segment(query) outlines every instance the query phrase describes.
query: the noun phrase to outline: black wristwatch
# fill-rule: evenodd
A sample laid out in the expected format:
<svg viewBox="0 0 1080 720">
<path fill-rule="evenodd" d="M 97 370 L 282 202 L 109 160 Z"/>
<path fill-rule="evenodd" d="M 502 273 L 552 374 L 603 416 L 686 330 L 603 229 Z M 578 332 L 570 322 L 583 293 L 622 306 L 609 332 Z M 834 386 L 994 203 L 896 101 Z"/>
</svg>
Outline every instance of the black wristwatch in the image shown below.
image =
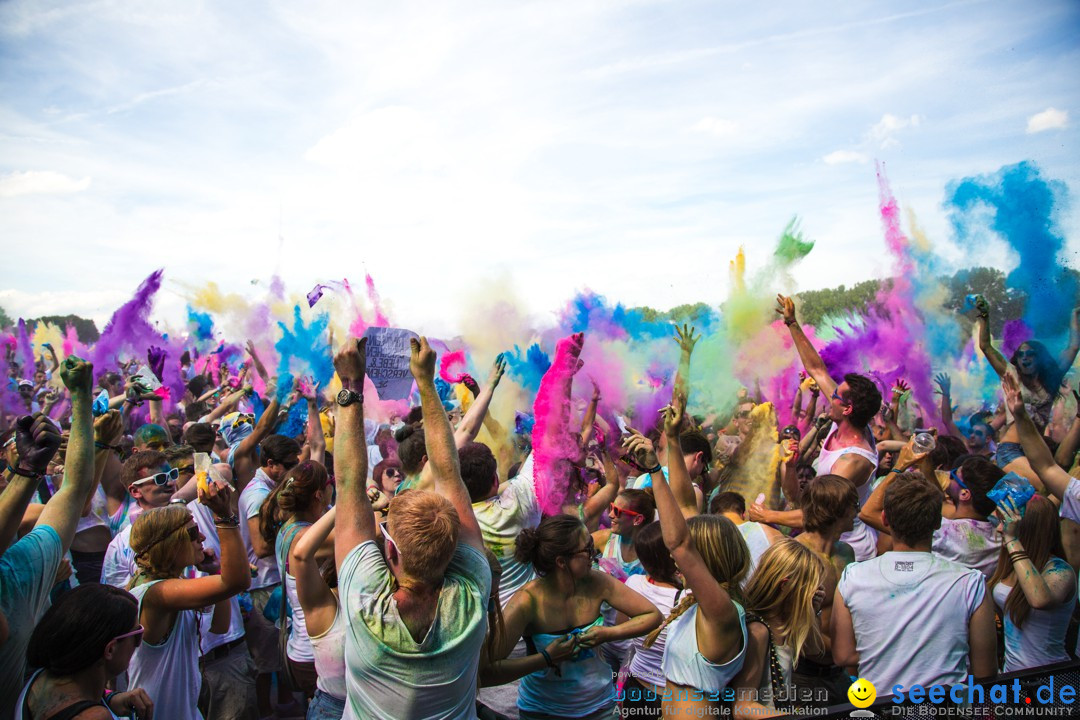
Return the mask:
<svg viewBox="0 0 1080 720">
<path fill-rule="evenodd" d="M 363 395 L 350 389 L 343 389 L 337 394 L 336 401 L 339 406 L 345 407 L 353 404 L 357 402 L 363 402 Z"/>
</svg>

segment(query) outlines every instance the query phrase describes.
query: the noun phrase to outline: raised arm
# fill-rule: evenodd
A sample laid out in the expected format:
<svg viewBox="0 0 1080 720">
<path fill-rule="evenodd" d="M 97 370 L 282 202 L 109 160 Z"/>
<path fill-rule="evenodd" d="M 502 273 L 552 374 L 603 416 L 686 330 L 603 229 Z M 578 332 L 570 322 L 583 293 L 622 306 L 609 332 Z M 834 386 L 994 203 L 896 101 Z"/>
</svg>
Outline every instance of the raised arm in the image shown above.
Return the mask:
<svg viewBox="0 0 1080 720">
<path fill-rule="evenodd" d="M 794 301 L 789 297 L 778 295 L 777 300 L 778 306 L 776 310 L 782 317 L 785 324 L 789 330 L 795 346 L 806 371 L 817 383 L 820 390 L 828 396 L 834 392 L 837 386 L 829 374 L 826 366 L 817 351 L 806 336 L 797 320 Z"/>
<path fill-rule="evenodd" d="M 1071 468 L 1077 451 L 1080 447 L 1080 393 L 1074 390 L 1073 393 L 1077 400 L 1077 413 L 1054 455 L 1055 462 L 1061 467 L 1065 469 Z"/>
<path fill-rule="evenodd" d="M 220 574 L 191 579 L 173 579 L 164 581 L 147 592 L 146 599 L 157 606 L 169 610 L 181 610 L 198 609 L 223 601 L 247 589 L 251 580 L 250 568 L 236 517 L 231 508 L 231 490 L 226 484 L 213 481 L 207 487 L 198 489 L 199 502 L 212 511 L 221 546 Z"/>
<path fill-rule="evenodd" d="M 1059 499 L 1063 499 L 1072 477 L 1056 463 L 1052 454 L 1027 412 L 1023 402 L 1018 381 L 1011 375 L 1007 374 L 1002 377 L 1002 387 L 1006 405 L 1013 415 L 1015 424 L 1024 453 L 1031 467 L 1048 490 Z"/>
<path fill-rule="evenodd" d="M 61 487 L 46 505 L 38 521 L 38 525 L 48 525 L 57 532 L 64 550 L 69 549 L 74 537 L 78 521 L 89 496 L 95 487 L 93 418 L 91 409 L 93 399 L 91 394 L 93 378 L 92 365 L 74 356 L 68 356 L 62 365 L 61 376 L 71 395 L 72 409 L 72 423 L 67 448 L 63 482 Z"/>
<path fill-rule="evenodd" d="M 724 662 L 737 653 L 741 645 L 738 612 L 730 596 L 712 574 L 699 553 L 690 534 L 683 511 L 662 472 L 652 472 L 653 491 L 664 541 L 684 578 L 686 586 L 692 590 L 707 626 L 714 629 L 717 634 L 713 637 L 722 645 L 731 649 L 731 653 L 727 658 L 705 656 L 712 662 Z M 636 454 L 648 440 L 638 434 L 626 439 L 627 448 Z M 674 454 L 681 457 L 681 448 L 676 447 Z M 703 644 L 699 636 L 699 650 Z"/>
<path fill-rule="evenodd" d="M 979 347 L 997 374 L 1002 377 L 1006 374 L 1008 367 L 1008 361 L 992 344 L 989 326 L 989 306 L 984 297 L 980 295 L 976 301 L 976 307 L 977 315 L 976 319 Z"/>
<path fill-rule="evenodd" d="M 698 503 L 692 482 L 686 467 L 679 436 L 679 432 L 685 412 L 687 401 L 686 394 L 675 388 L 671 403 L 664 411 L 664 430 L 666 443 L 669 474 L 669 488 L 685 519 L 698 515 Z"/>
<path fill-rule="evenodd" d="M 7 485 L 0 495 L 0 556 L 15 539 L 30 501 L 62 440 L 59 430 L 44 416 L 39 414 L 35 416 L 23 416 L 17 420 L 15 440 L 19 458 L 14 468 L 6 470 Z"/>
<path fill-rule="evenodd" d="M 359 394 L 361 398 L 343 405 L 339 399 L 336 414 L 334 469 L 337 486 L 337 513 L 340 517 L 335 535 L 335 561 L 339 570 L 350 552 L 361 543 L 375 539 L 375 519 L 366 489 L 367 467 L 367 455 L 362 394 L 366 365 L 366 338 L 358 340 L 349 338 L 334 359 L 334 365 L 344 390 Z"/>
<path fill-rule="evenodd" d="M 245 348 L 251 358 L 257 372 L 265 384 L 270 382 L 270 377 L 266 369 L 258 355 L 253 342 L 249 339 L 246 343 Z"/>
<path fill-rule="evenodd" d="M 307 403 L 308 410 L 307 415 L 307 441 L 310 452 L 310 459 L 323 464 L 325 459 L 326 443 L 321 424 L 318 405 L 319 387 L 313 380 L 305 387 L 301 394 Z"/>
<path fill-rule="evenodd" d="M 941 372 L 933 378 L 938 387 L 938 392 L 941 396 L 940 411 L 942 425 L 948 434 L 959 439 L 963 440 L 964 436 L 958 427 L 955 423 L 953 414 L 951 394 L 951 381 L 950 377 L 947 373 Z"/>
<path fill-rule="evenodd" d="M 293 392 L 291 388 L 278 388 L 269 404 L 256 424 L 252 432 L 237 445 L 234 454 L 234 459 L 238 457 L 252 457 L 260 442 L 270 435 L 277 422 L 279 412 L 281 408 L 280 398 L 289 396 Z"/>
<path fill-rule="evenodd" d="M 203 422 L 212 423 L 232 411 L 240 400 L 248 395 L 252 392 L 251 386 L 246 386 L 226 396 L 204 419 L 192 418 L 194 420 L 200 420 Z"/>
<path fill-rule="evenodd" d="M 1080 350 L 1080 306 L 1073 309 L 1070 318 L 1070 325 L 1069 344 L 1063 351 L 1059 357 L 1058 362 L 1061 371 L 1064 373 L 1068 372 L 1072 367 Z"/>
<path fill-rule="evenodd" d="M 599 387 L 594 380 L 593 385 L 593 392 L 584 414 L 581 427 L 581 439 L 580 444 L 583 449 L 587 448 L 593 437 L 598 405 L 601 395 Z"/>
<path fill-rule="evenodd" d="M 695 337 L 695 328 L 684 324 L 681 328 L 677 325 L 675 338 L 680 348 L 680 358 L 675 381 L 675 389 L 681 391 L 685 396 L 690 392 L 688 387 L 691 355 L 696 344 L 701 338 L 700 334 Z"/>
<path fill-rule="evenodd" d="M 295 579 L 299 602 L 304 612 L 305 622 L 309 635 L 321 635 L 332 625 L 338 606 L 337 600 L 321 575 L 316 555 L 334 529 L 337 508 L 332 508 L 306 530 L 302 532 L 293 544 L 289 556 L 289 571 Z"/>
<path fill-rule="evenodd" d="M 434 381 L 436 354 L 425 338 L 410 340 L 411 352 L 410 369 L 415 379 L 420 395 L 425 434 L 426 449 L 429 461 L 424 470 L 433 476 L 435 491 L 450 501 L 459 515 L 460 525 L 460 540 L 483 553 L 484 547 L 481 532 L 472 509 L 471 498 L 461 478 L 459 461 L 452 428 L 435 386 Z M 489 382 L 489 388 L 494 389 Z M 479 398 L 474 405 L 479 404 Z"/>
<path fill-rule="evenodd" d="M 475 439 L 482 425 L 495 391 L 505 371 L 506 361 L 501 353 L 496 358 L 486 384 L 470 406 L 454 434 L 455 447 L 460 448 Z"/>
</svg>

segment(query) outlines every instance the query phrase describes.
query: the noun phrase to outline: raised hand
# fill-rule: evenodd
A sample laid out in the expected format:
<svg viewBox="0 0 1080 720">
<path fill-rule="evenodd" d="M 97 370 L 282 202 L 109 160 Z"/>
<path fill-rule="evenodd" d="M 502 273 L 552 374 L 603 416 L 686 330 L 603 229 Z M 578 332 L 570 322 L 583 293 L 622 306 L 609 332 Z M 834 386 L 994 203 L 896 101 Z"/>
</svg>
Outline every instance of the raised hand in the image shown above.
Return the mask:
<svg viewBox="0 0 1080 720">
<path fill-rule="evenodd" d="M 116 446 L 123 434 L 123 420 L 120 411 L 116 410 L 110 410 L 94 419 L 94 440 L 104 445 Z"/>
<path fill-rule="evenodd" d="M 897 379 L 892 389 L 893 396 L 898 398 L 910 390 L 910 385 L 906 383 L 906 381 L 901 378 Z"/>
<path fill-rule="evenodd" d="M 410 370 L 416 380 L 421 381 L 434 382 L 437 354 L 430 346 L 425 336 L 418 339 L 414 338 L 410 339 L 411 356 L 410 361 Z"/>
<path fill-rule="evenodd" d="M 790 325 L 796 322 L 795 307 L 794 301 L 789 297 L 777 294 L 777 305 L 776 312 L 781 315 L 786 325 Z"/>
<path fill-rule="evenodd" d="M 476 397 L 480 394 L 480 389 L 479 385 L 473 377 L 467 373 L 461 375 L 460 382 Z"/>
<path fill-rule="evenodd" d="M 500 353 L 495 359 L 487 380 L 489 386 L 493 388 L 497 387 L 505 372 L 507 365 L 504 353 Z"/>
<path fill-rule="evenodd" d="M 351 338 L 344 343 L 335 356 L 333 361 L 336 372 L 342 381 L 362 382 L 366 371 L 366 348 L 367 338 L 355 339 Z"/>
<path fill-rule="evenodd" d="M 989 305 L 984 296 L 980 294 L 976 296 L 975 307 L 978 316 L 982 318 L 988 318 L 989 314 Z"/>
<path fill-rule="evenodd" d="M 1001 521 L 997 529 L 1004 542 L 1008 543 L 1016 538 L 1017 523 L 1021 518 L 1021 514 L 1011 497 L 1006 497 L 997 507 L 996 512 Z"/>
<path fill-rule="evenodd" d="M 166 350 L 152 345 L 147 352 L 148 366 L 160 382 L 163 378 L 164 370 L 164 364 L 168 354 Z"/>
<path fill-rule="evenodd" d="M 72 394 L 85 392 L 88 396 L 91 391 L 93 382 L 93 365 L 73 355 L 66 358 L 60 366 L 61 377 L 65 385 Z"/>
<path fill-rule="evenodd" d="M 676 334 L 674 338 L 679 345 L 682 352 L 688 355 L 691 354 L 697 342 L 701 339 L 700 335 L 695 336 L 695 328 L 684 323 L 681 327 L 677 325 L 675 327 Z"/>
<path fill-rule="evenodd" d="M 947 397 L 951 397 L 951 379 L 948 373 L 942 372 L 934 376 L 934 381 L 938 387 L 936 393 Z"/>
<path fill-rule="evenodd" d="M 16 423 L 15 443 L 19 458 L 17 468 L 30 474 L 40 475 L 45 473 L 51 460 L 61 445 L 62 438 L 60 431 L 46 416 L 39 413 L 33 416 L 28 415 L 20 417 Z"/>
<path fill-rule="evenodd" d="M 622 445 L 629 455 L 633 458 L 635 463 L 641 470 L 645 470 L 656 467 L 659 464 L 652 441 L 636 430 L 630 429 L 631 435 L 624 439 Z"/>
<path fill-rule="evenodd" d="M 224 483 L 213 481 L 207 484 L 205 488 L 201 486 L 197 488 L 198 498 L 200 503 L 210 509 L 216 518 L 226 518 L 230 516 L 231 512 L 230 500 L 232 492 L 231 488 Z"/>
<path fill-rule="evenodd" d="M 669 437 L 678 437 L 685 414 L 687 398 L 685 393 L 675 389 L 670 406 L 666 406 L 662 409 L 664 428 L 665 434 Z"/>
<path fill-rule="evenodd" d="M 1002 387 L 1005 404 L 1014 417 L 1026 413 L 1026 409 L 1023 400 L 1018 382 L 1013 375 L 1007 373 L 1002 376 Z"/>
</svg>

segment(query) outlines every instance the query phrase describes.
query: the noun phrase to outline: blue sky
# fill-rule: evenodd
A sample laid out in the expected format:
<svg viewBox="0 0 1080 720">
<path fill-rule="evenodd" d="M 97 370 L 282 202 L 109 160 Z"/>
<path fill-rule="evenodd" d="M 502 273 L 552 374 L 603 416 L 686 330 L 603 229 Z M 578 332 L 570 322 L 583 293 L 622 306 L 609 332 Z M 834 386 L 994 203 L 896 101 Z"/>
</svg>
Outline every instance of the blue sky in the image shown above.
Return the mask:
<svg viewBox="0 0 1080 720">
<path fill-rule="evenodd" d="M 153 1 L 29 2 L 0 3 L 0 236 L 7 261 L 0 268 L 0 303 L 12 316 L 75 311 L 102 320 L 156 266 L 168 268 L 159 310 L 170 317 L 182 310 L 184 288 L 212 280 L 229 289 L 253 292 L 276 271 L 293 291 L 304 292 L 319 280 L 372 275 L 403 321 L 417 328 L 453 328 L 455 301 L 509 285 L 538 316 L 555 309 L 583 286 L 625 303 L 665 308 L 685 302 L 720 302 L 727 292 L 729 259 L 745 244 L 749 267 L 760 266 L 793 214 L 818 245 L 793 275 L 802 290 L 851 283 L 889 272 L 878 218 L 874 160 L 882 160 L 899 201 L 912 209 L 949 262 L 1010 265 L 1000 246 L 972 259 L 953 244 L 941 205 L 947 183 L 1029 158 L 1074 190 L 1080 186 L 1077 121 L 1080 110 L 1080 4 L 1073 2 L 672 2 L 656 1 L 185 3 Z M 1072 249 L 1080 226 L 1070 211 L 1061 217 Z"/>
</svg>

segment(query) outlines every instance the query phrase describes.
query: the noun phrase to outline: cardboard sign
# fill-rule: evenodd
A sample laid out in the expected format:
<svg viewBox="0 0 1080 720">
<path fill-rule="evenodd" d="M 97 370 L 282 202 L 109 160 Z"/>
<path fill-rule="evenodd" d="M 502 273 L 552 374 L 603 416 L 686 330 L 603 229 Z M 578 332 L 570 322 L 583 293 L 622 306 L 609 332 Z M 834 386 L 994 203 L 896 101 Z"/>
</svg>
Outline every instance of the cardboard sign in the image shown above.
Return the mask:
<svg viewBox="0 0 1080 720">
<path fill-rule="evenodd" d="M 416 333 L 405 329 L 377 327 L 369 327 L 363 336 L 367 338 L 366 352 L 367 374 L 375 386 L 381 400 L 398 400 L 405 399 L 409 396 L 414 380 L 409 368 L 411 354 L 410 340 L 419 337 Z"/>
</svg>

